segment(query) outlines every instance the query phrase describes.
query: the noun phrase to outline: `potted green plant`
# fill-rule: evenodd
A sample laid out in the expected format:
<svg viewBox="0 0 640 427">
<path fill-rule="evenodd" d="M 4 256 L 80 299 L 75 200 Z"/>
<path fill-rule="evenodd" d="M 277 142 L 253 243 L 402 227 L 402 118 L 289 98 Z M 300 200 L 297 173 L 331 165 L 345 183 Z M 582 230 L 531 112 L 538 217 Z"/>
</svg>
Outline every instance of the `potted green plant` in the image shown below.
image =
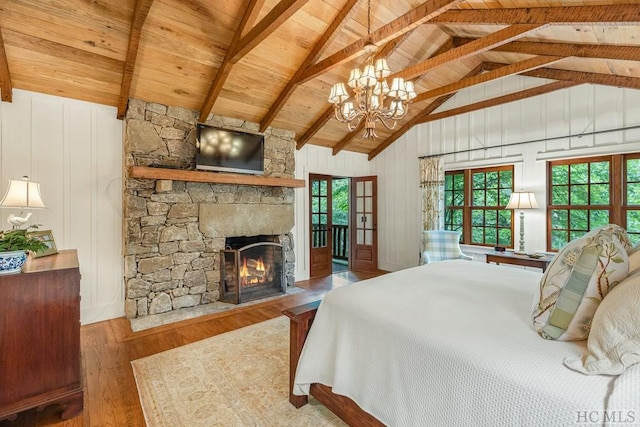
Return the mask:
<svg viewBox="0 0 640 427">
<path fill-rule="evenodd" d="M 0 231 L 0 274 L 19 273 L 27 258 L 27 251 L 39 252 L 48 248 L 42 241 L 28 234 L 30 229 L 37 229 L 37 226 L 33 225 L 25 229 L 16 228 L 4 231 Z"/>
</svg>

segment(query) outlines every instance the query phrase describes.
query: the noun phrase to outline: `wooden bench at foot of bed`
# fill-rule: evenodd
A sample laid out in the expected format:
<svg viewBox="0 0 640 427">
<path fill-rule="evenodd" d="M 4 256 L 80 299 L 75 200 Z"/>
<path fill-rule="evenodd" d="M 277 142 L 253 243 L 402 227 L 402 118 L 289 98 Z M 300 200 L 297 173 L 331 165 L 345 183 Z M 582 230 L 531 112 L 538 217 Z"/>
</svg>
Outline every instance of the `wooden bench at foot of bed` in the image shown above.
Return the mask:
<svg viewBox="0 0 640 427">
<path fill-rule="evenodd" d="M 316 314 L 320 300 L 299 306 L 283 311 L 284 315 L 290 319 L 290 363 L 289 396 L 289 402 L 298 409 L 307 403 L 307 396 L 298 396 L 293 394 L 293 387 L 295 375 L 300 355 L 304 344 Z M 384 425 L 374 417 L 361 409 L 355 402 L 347 397 L 332 393 L 332 388 L 315 382 L 310 388 L 310 394 L 349 425 L 368 426 L 380 426 Z"/>
</svg>

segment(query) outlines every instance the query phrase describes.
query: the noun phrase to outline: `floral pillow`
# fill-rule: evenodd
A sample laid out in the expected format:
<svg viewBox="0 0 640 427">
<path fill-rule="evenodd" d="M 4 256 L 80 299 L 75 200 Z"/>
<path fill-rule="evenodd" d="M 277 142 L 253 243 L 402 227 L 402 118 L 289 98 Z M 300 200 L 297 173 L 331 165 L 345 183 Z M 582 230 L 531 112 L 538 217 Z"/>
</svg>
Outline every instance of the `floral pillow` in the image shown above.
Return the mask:
<svg viewBox="0 0 640 427">
<path fill-rule="evenodd" d="M 610 290 L 627 277 L 629 272 L 629 260 L 625 245 L 610 228 L 591 233 L 568 243 L 556 256 L 542 277 L 538 291 L 535 295 L 533 313 L 533 324 L 536 331 L 545 339 L 568 341 L 584 340 L 588 337 L 593 316 L 600 303 Z"/>
<path fill-rule="evenodd" d="M 587 233 L 582 237 L 590 236 L 594 236 L 601 233 L 605 233 L 618 240 L 622 245 L 627 253 L 630 254 L 633 250 L 633 244 L 629 238 L 626 230 L 620 226 L 616 224 L 608 224 L 592 230 Z"/>
</svg>

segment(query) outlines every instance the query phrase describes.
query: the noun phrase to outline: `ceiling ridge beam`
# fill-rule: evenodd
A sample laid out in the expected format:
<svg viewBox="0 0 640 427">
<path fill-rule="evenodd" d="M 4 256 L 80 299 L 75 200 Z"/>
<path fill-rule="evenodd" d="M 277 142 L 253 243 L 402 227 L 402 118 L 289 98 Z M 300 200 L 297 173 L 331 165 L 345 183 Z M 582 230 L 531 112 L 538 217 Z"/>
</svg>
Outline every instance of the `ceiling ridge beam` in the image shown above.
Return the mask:
<svg viewBox="0 0 640 427">
<path fill-rule="evenodd" d="M 354 130 L 349 133 L 333 147 L 332 152 L 333 156 L 337 155 L 340 151 L 344 150 L 353 140 L 358 133 L 364 128 L 366 122 L 365 120 L 361 120 Z M 406 34 L 389 42 L 382 50 L 378 52 L 377 56 L 381 57 L 388 56 L 394 50 L 408 37 L 410 33 L 406 33 Z M 431 56 L 436 56 L 451 49 L 453 46 L 451 38 L 448 38 Z"/>
<path fill-rule="evenodd" d="M 495 48 L 524 36 L 532 31 L 542 28 L 543 26 L 536 24 L 518 24 L 500 30 L 462 45 L 409 67 L 394 74 L 389 78 L 398 77 L 403 77 L 406 81 L 421 76 L 431 69 L 444 65 L 451 62 L 479 54 Z"/>
<path fill-rule="evenodd" d="M 566 59 L 562 57 L 552 56 L 537 56 L 512 64 L 505 64 L 501 67 L 492 69 L 487 72 L 461 79 L 457 82 L 442 86 L 432 90 L 424 92 L 415 97 L 412 102 L 415 103 L 423 101 L 473 86 L 509 76 L 519 74 L 551 64 Z"/>
<path fill-rule="evenodd" d="M 231 63 L 236 63 L 244 56 L 259 44 L 276 30 L 310 0 L 281 0 L 269 13 L 239 40 L 230 59 Z"/>
<path fill-rule="evenodd" d="M 374 157 L 388 147 L 418 123 L 426 116 L 434 111 L 455 95 L 458 92 L 453 92 L 439 97 L 429 104 L 380 144 L 371 152 L 369 153 L 370 159 Z M 485 70 L 484 63 L 481 63 L 464 76 L 462 80 L 478 75 Z"/>
<path fill-rule="evenodd" d="M 362 54 L 364 46 L 371 43 L 377 45 L 388 42 L 412 30 L 418 26 L 431 20 L 438 15 L 460 3 L 463 0 L 429 0 L 403 15 L 369 34 L 321 61 L 309 67 L 301 77 L 300 84 L 310 80 L 325 72 L 357 57 Z"/>
<path fill-rule="evenodd" d="M 1 101 L 8 102 L 12 102 L 12 85 L 11 78 L 9 70 L 8 61 L 2 35 L 2 29 L 0 26 L 0 97 Z"/>
<path fill-rule="evenodd" d="M 495 51 L 540 55 L 570 56 L 588 58 L 640 61 L 640 46 L 628 45 L 602 45 L 571 43 L 539 42 L 518 41 L 514 41 L 494 48 Z M 461 46 L 476 39 L 462 38 L 454 38 L 454 45 Z"/>
<path fill-rule="evenodd" d="M 154 0 L 137 0 L 133 15 L 132 23 L 124 66 L 120 92 L 117 107 L 117 119 L 123 119 L 125 115 L 129 97 L 132 80 L 135 67 L 139 44 L 143 27 Z"/>
<path fill-rule="evenodd" d="M 436 113 L 427 115 L 420 120 L 417 124 L 421 124 L 474 111 L 504 104 L 536 96 L 552 92 L 558 90 L 572 87 L 581 84 L 576 82 L 564 81 L 558 81 L 552 83 L 521 91 L 498 97 Z M 371 160 L 383 151 L 385 147 L 380 146 L 368 154 L 368 159 Z"/>
<path fill-rule="evenodd" d="M 264 132 L 275 118 L 298 86 L 300 78 L 306 69 L 320 57 L 339 32 L 355 13 L 359 4 L 363 0 L 348 0 L 317 42 L 315 44 L 303 62 L 284 88 L 279 94 L 260 124 L 260 132 Z"/>
<path fill-rule="evenodd" d="M 249 0 L 230 44 L 227 49 L 225 56 L 219 68 L 218 69 L 200 110 L 199 121 L 205 122 L 233 66 L 231 59 L 235 54 L 237 46 L 245 29 L 251 19 L 255 19 L 255 15 L 254 10 L 263 3 L 263 0 Z"/>
<path fill-rule="evenodd" d="M 432 20 L 431 23 L 442 24 L 487 24 L 491 25 L 502 24 L 508 25 L 519 24 L 545 24 L 560 25 L 564 24 L 607 25 L 614 23 L 640 23 L 640 11 L 637 4 L 621 4 L 619 5 L 589 6 L 536 7 L 524 8 L 484 9 L 466 9 L 452 10 L 440 15 Z"/>
</svg>

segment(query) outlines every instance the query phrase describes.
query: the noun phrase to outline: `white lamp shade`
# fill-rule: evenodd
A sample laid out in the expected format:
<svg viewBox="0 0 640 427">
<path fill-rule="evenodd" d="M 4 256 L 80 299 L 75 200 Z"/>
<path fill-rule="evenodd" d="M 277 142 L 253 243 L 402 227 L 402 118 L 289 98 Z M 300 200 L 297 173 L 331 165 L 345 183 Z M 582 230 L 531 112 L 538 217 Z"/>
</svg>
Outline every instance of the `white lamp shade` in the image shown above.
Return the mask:
<svg viewBox="0 0 640 427">
<path fill-rule="evenodd" d="M 40 193 L 40 184 L 37 182 L 30 181 L 25 177 L 27 179 L 19 180 L 10 180 L 9 186 L 4 197 L 0 202 L 0 206 L 8 208 L 44 208 L 46 207 L 43 202 Z"/>
<path fill-rule="evenodd" d="M 395 77 L 397 78 L 393 78 L 391 86 L 389 93 L 389 96 L 396 98 L 399 98 L 403 96 L 406 96 L 404 79 L 399 77 Z"/>
<path fill-rule="evenodd" d="M 388 66 L 387 62 L 385 58 L 380 58 L 376 60 L 375 67 L 376 76 L 380 79 L 385 78 L 391 74 L 391 72 Z"/>
<path fill-rule="evenodd" d="M 351 70 L 349 79 L 347 83 L 350 87 L 355 88 L 359 87 L 360 83 L 359 82 L 361 75 L 362 75 L 360 69 L 356 68 L 355 68 Z"/>
<path fill-rule="evenodd" d="M 374 87 L 377 82 L 377 79 L 375 73 L 375 67 L 371 64 L 367 64 L 364 68 L 363 72 L 359 80 L 361 86 L 366 87 L 364 88 Z"/>
<path fill-rule="evenodd" d="M 407 98 L 410 100 L 416 97 L 417 95 L 415 91 L 414 83 L 410 81 L 406 81 L 405 83 L 405 87 L 407 94 Z"/>
<path fill-rule="evenodd" d="M 513 192 L 507 205 L 505 209 L 532 209 L 539 208 L 533 192 Z"/>
<path fill-rule="evenodd" d="M 349 96 L 346 90 L 344 83 L 337 83 L 332 87 L 330 95 L 328 99 L 330 103 L 338 104 L 343 102 L 349 98 Z"/>
</svg>

